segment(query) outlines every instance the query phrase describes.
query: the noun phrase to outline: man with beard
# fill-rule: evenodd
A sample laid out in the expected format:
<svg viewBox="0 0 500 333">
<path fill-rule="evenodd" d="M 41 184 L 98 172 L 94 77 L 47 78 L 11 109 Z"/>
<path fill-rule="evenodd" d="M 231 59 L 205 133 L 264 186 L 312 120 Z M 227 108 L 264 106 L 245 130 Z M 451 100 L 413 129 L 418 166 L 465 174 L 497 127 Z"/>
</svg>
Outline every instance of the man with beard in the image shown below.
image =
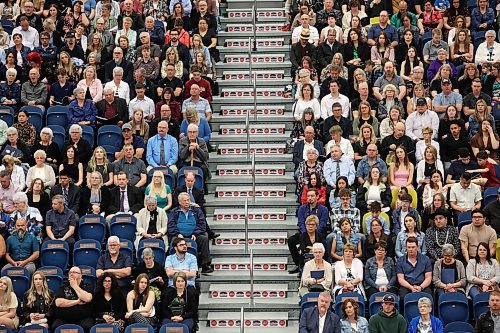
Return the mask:
<svg viewBox="0 0 500 333">
<path fill-rule="evenodd" d="M 407 152 L 410 161 L 415 162 L 415 145 L 413 141 L 409 136 L 405 135 L 405 123 L 399 122 L 394 125 L 394 130 L 393 134 L 386 137 L 382 140 L 380 147 L 380 151 L 382 159 L 386 161 L 387 155 L 391 152 L 395 154 L 396 148 L 400 146 L 404 146 Z"/>
<path fill-rule="evenodd" d="M 32 233 L 27 232 L 27 222 L 25 218 L 18 218 L 15 224 L 15 232 L 7 238 L 6 245 L 6 254 L 5 256 L 8 263 L 4 268 L 13 267 L 25 267 L 32 275 L 36 269 L 35 262 L 39 256 L 39 243 L 36 238 Z"/>
<path fill-rule="evenodd" d="M 120 239 L 116 236 L 109 236 L 107 243 L 108 251 L 107 251 L 101 255 L 97 263 L 96 270 L 96 275 L 98 279 L 101 276 L 106 272 L 111 273 L 117 278 L 118 284 L 122 290 L 129 290 L 131 285 L 131 278 L 133 262 L 129 255 L 120 252 Z"/>
<path fill-rule="evenodd" d="M 331 307 L 332 297 L 328 291 L 325 291 L 319 294 L 317 306 L 305 309 L 301 316 L 299 329 L 299 333 L 316 332 L 331 332 L 340 333 L 340 318 L 332 311 Z"/>
<path fill-rule="evenodd" d="M 500 321 L 497 319 L 500 314 L 500 291 L 495 290 L 490 293 L 488 304 L 490 309 L 485 313 L 481 314 L 476 322 L 475 332 L 482 333 L 489 333 L 498 331 L 500 328 Z"/>
<path fill-rule="evenodd" d="M 58 194 L 52 197 L 52 209 L 47 212 L 45 221 L 47 237 L 46 240 L 62 240 L 67 242 L 70 247 L 70 253 L 72 253 L 72 248 L 75 242 L 74 234 L 77 221 L 75 214 L 71 209 L 67 208 L 64 204 L 65 200 L 63 195 Z"/>
<path fill-rule="evenodd" d="M 187 286 L 195 287 L 195 280 L 198 270 L 197 260 L 196 256 L 187 252 L 188 247 L 185 239 L 176 237 L 172 241 L 172 246 L 175 251 L 175 254 L 170 255 L 166 258 L 165 265 L 166 273 L 169 279 L 168 282 L 168 286 L 171 287 L 173 286 L 173 277 L 176 273 L 181 272 L 185 272 L 187 279 Z"/>
<path fill-rule="evenodd" d="M 123 51 L 120 47 L 116 47 L 113 51 L 113 59 L 109 61 L 104 64 L 105 74 L 105 82 L 113 81 L 113 70 L 115 67 L 119 67 L 123 68 L 123 71 L 125 75 L 123 78 L 124 81 L 130 84 L 134 83 L 133 82 L 133 75 L 134 71 L 132 63 L 123 58 Z"/>
</svg>

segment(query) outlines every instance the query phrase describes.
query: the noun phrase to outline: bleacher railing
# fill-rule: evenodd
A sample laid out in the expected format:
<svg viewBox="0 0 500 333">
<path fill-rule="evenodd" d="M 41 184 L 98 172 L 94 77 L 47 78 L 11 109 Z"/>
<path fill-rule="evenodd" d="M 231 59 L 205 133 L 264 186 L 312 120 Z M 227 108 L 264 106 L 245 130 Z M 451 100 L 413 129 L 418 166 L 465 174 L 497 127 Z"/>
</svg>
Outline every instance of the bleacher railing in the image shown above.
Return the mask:
<svg viewBox="0 0 500 333">
<path fill-rule="evenodd" d="M 251 37 L 249 37 L 248 40 L 248 48 L 249 70 L 249 84 L 253 84 L 255 80 L 253 76 L 252 59 L 252 45 Z M 246 131 L 247 150 L 247 159 L 246 157 L 247 163 L 250 159 L 250 126 L 249 124 L 250 110 L 247 110 L 246 117 L 245 127 Z"/>
<path fill-rule="evenodd" d="M 244 213 L 245 219 L 244 217 L 245 227 L 245 248 L 244 246 L 245 252 L 243 253 L 248 254 L 248 253 L 249 248 L 248 247 L 248 238 L 249 240 L 248 233 L 248 228 L 249 230 L 248 221 L 248 213 L 249 215 L 248 208 L 248 199 L 249 198 L 245 199 Z"/>
<path fill-rule="evenodd" d="M 240 333 L 244 333 L 245 326 L 244 323 L 244 307 L 241 307 L 240 310 Z"/>
<path fill-rule="evenodd" d="M 255 204 L 255 195 L 256 177 L 255 172 L 256 174 L 255 157 L 255 150 L 252 154 L 251 166 L 252 172 L 252 203 Z"/>
<path fill-rule="evenodd" d="M 254 260 L 253 249 L 251 249 L 250 252 L 250 307 L 254 308 Z"/>
</svg>

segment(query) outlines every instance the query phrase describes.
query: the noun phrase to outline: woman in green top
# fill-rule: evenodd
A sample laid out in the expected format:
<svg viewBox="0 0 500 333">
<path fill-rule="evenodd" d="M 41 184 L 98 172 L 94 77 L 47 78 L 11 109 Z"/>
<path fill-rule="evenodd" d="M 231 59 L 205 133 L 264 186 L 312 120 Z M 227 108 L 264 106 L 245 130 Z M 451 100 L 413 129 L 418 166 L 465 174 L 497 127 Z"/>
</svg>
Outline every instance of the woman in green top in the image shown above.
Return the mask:
<svg viewBox="0 0 500 333">
<path fill-rule="evenodd" d="M 152 182 L 146 187 L 145 195 L 156 196 L 157 200 L 158 207 L 159 207 L 167 211 L 172 207 L 172 193 L 170 187 L 167 185 L 165 183 L 164 175 L 162 171 L 157 170 L 153 174 Z"/>
</svg>

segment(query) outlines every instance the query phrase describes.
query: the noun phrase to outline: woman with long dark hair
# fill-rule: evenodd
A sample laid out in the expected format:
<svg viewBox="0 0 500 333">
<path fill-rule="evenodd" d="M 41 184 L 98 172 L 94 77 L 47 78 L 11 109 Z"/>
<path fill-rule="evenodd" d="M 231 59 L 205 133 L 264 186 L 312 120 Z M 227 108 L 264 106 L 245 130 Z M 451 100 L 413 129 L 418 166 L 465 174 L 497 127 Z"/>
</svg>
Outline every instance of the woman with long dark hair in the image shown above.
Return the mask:
<svg viewBox="0 0 500 333">
<path fill-rule="evenodd" d="M 355 29 L 351 29 L 348 36 L 346 44 L 344 50 L 344 58 L 345 64 L 351 67 L 354 66 L 353 71 L 358 66 L 363 66 L 364 62 L 370 59 L 370 49 L 367 43 L 363 42 L 361 38 L 362 36 L 360 31 Z"/>
<path fill-rule="evenodd" d="M 371 47 L 371 60 L 377 65 L 381 64 L 382 59 L 388 59 L 394 62 L 395 60 L 395 51 L 391 44 L 391 40 L 388 38 L 386 33 L 381 32 L 376 41 L 375 45 Z"/>
<path fill-rule="evenodd" d="M 418 66 L 424 68 L 423 64 L 418 55 L 417 48 L 414 46 L 409 46 L 405 59 L 401 64 L 401 70 L 400 74 L 403 79 L 408 81 L 412 80 L 410 76 L 414 68 Z"/>
<path fill-rule="evenodd" d="M 125 301 L 116 278 L 112 273 L 104 272 L 99 278 L 96 285 L 96 289 L 94 299 L 94 308 L 96 316 L 96 323 L 103 323 L 110 324 L 116 327 L 121 331 L 123 331 L 125 324 L 124 318 L 125 312 Z"/>
<path fill-rule="evenodd" d="M 484 242 L 480 242 L 477 247 L 477 252 L 475 258 L 471 258 L 466 268 L 466 272 L 468 284 L 465 293 L 473 298 L 480 293 L 492 291 L 497 284 L 500 283 L 500 267 L 496 259 L 491 257 L 489 245 Z"/>
<path fill-rule="evenodd" d="M 154 305 L 156 298 L 154 293 L 150 288 L 149 278 L 147 274 L 140 274 L 135 281 L 134 288 L 127 295 L 126 304 L 127 302 L 127 311 L 124 318 L 127 319 L 129 323 L 142 323 L 147 322 L 153 325 L 156 323 L 156 313 Z"/>
</svg>

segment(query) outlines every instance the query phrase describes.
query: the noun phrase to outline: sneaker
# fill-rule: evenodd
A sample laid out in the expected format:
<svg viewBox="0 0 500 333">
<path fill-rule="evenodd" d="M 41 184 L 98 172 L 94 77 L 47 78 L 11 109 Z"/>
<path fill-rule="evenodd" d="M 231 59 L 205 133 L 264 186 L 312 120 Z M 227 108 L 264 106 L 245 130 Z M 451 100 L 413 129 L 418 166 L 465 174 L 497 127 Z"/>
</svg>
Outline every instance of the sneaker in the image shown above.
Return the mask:
<svg viewBox="0 0 500 333">
<path fill-rule="evenodd" d="M 209 274 L 214 272 L 213 267 L 212 269 L 211 265 L 204 265 L 202 268 L 201 272 L 204 274 Z"/>
<path fill-rule="evenodd" d="M 290 274 L 295 274 L 300 272 L 300 270 L 298 266 L 294 265 L 288 270 L 289 275 Z"/>
</svg>

